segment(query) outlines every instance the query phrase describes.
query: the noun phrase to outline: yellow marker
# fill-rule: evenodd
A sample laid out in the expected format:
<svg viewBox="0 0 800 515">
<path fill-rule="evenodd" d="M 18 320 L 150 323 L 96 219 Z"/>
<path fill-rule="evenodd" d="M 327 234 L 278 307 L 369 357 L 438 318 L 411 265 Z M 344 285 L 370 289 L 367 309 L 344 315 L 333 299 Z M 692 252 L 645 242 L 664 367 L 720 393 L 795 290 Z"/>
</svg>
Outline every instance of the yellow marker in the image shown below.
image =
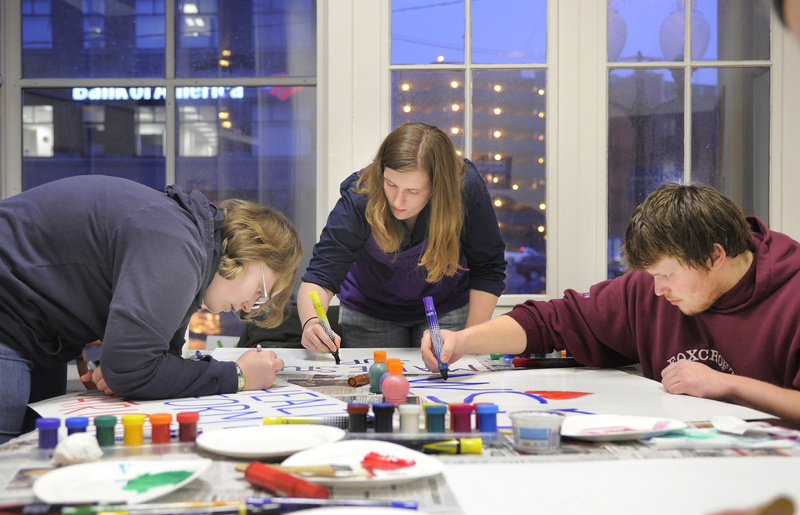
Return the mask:
<svg viewBox="0 0 800 515">
<path fill-rule="evenodd" d="M 454 439 L 423 445 L 423 452 L 430 454 L 482 454 L 482 438 L 454 438 Z"/>
<path fill-rule="evenodd" d="M 326 416 L 267 416 L 263 418 L 263 425 L 303 424 L 313 424 L 334 426 L 346 429 L 349 423 L 349 415 L 330 415 Z"/>
<path fill-rule="evenodd" d="M 340 364 L 340 359 L 338 351 L 335 346 L 335 338 L 320 298 L 318 292 L 315 290 L 310 292 L 312 303 L 320 323 L 334 345 L 334 350 L 332 350 L 328 347 L 332 355 L 334 356 L 336 364 Z"/>
<path fill-rule="evenodd" d="M 143 426 L 145 419 L 145 414 L 127 414 L 122 416 L 122 423 L 124 427 L 124 436 L 123 441 L 125 445 L 142 445 L 143 441 Z"/>
</svg>

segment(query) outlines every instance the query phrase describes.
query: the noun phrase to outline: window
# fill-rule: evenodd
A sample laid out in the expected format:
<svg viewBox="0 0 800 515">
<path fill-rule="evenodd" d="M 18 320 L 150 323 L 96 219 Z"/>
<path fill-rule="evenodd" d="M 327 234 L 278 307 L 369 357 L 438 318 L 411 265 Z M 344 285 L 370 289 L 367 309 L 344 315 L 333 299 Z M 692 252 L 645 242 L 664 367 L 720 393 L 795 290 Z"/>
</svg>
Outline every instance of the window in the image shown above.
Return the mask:
<svg viewBox="0 0 800 515">
<path fill-rule="evenodd" d="M 767 3 L 738 0 L 717 1 L 709 0 L 673 5 L 669 2 L 612 0 L 609 4 L 608 154 L 609 234 L 609 278 L 623 273 L 619 252 L 630 213 L 647 195 L 664 182 L 703 182 L 713 186 L 736 201 L 746 214 L 758 215 L 769 226 L 770 75 L 769 7 Z"/>
<path fill-rule="evenodd" d="M 545 0 L 480 2 L 472 0 L 445 3 L 429 0 L 394 0 L 391 4 L 391 128 L 410 121 L 420 121 L 439 127 L 450 135 L 458 152 L 473 162 L 486 182 L 494 203 L 501 232 L 506 242 L 506 294 L 542 294 L 546 292 L 547 219 L 546 214 L 546 111 L 547 72 L 546 59 L 546 29 L 547 7 Z"/>
<path fill-rule="evenodd" d="M 187 190 L 199 189 L 215 203 L 228 198 L 241 198 L 276 207 L 294 221 L 306 249 L 312 248 L 316 238 L 314 201 L 317 169 L 316 2 L 312 0 L 246 0 L 231 2 L 208 0 L 21 0 L 16 20 L 23 44 L 16 59 L 5 59 L 19 69 L 6 72 L 6 76 L 19 77 L 10 89 L 17 98 L 4 99 L 4 106 L 20 110 L 15 123 L 12 116 L 4 118 L 4 129 L 20 142 L 21 153 L 9 147 L 18 162 L 5 175 L 6 196 L 65 176 L 89 174 L 122 176 L 160 190 L 173 182 Z M 240 326 L 225 313 L 216 328 L 235 335 Z M 3 26 L 6 31 L 14 24 L 10 20 Z"/>
<path fill-rule="evenodd" d="M 632 131 L 630 120 L 610 103 L 632 106 L 637 74 L 661 95 L 659 102 L 674 107 L 680 92 L 672 72 L 683 73 L 683 108 L 657 118 L 665 123 L 658 126 L 669 138 L 648 134 L 649 141 L 680 156 L 664 162 L 663 170 L 695 171 L 692 180 L 705 180 L 712 172 L 724 180 L 717 184 L 747 211 L 769 219 L 770 227 L 800 238 L 800 205 L 795 201 L 800 182 L 795 163 L 800 162 L 800 128 L 792 120 L 800 119 L 800 100 L 794 92 L 800 80 L 800 49 L 790 33 L 781 27 L 766 3 L 737 0 L 721 2 L 569 0 L 547 0 L 547 12 L 532 16 L 523 11 L 531 2 L 445 2 L 393 0 L 359 5 L 351 12 L 330 9 L 325 52 L 334 65 L 328 67 L 332 83 L 321 94 L 330 111 L 325 127 L 327 145 L 337 150 L 327 187 L 332 188 L 339 177 L 369 162 L 381 140 L 400 120 L 401 97 L 420 107 L 423 101 L 413 96 L 400 97 L 398 75 L 426 74 L 439 97 L 428 101 L 432 105 L 449 106 L 453 97 L 463 98 L 463 109 L 457 112 L 436 111 L 437 121 L 447 127 L 459 115 L 465 124 L 453 141 L 470 157 L 485 150 L 476 143 L 476 94 L 479 74 L 527 70 L 546 74 L 544 93 L 544 132 L 532 127 L 531 136 L 542 141 L 544 165 L 544 191 L 547 241 L 546 295 L 504 293 L 496 314 L 527 298 L 559 298 L 567 288 L 588 292 L 590 286 L 608 277 L 618 253 L 619 218 L 626 221 L 631 212 L 627 179 L 633 156 L 619 150 Z M 499 38 L 536 39 L 541 27 L 546 28 L 546 58 L 487 63 L 475 54 L 490 45 L 478 44 L 473 21 L 481 4 L 491 4 Z M 687 8 L 701 11 L 710 25 L 708 48 L 701 59 L 664 58 L 659 41 L 661 24 L 677 9 L 688 19 Z M 455 72 L 471 76 L 473 83 L 463 82 L 464 94 L 445 89 L 451 81 L 433 75 Z M 419 34 L 398 33 L 397 22 L 409 27 L 416 22 L 397 19 L 427 9 L 426 16 L 418 16 Z M 608 59 L 615 35 L 626 34 L 615 58 Z M 625 20 L 625 28 L 608 30 L 616 11 Z M 422 46 L 444 57 L 442 64 L 420 54 Z M 398 61 L 397 48 L 416 50 L 411 58 Z M 712 133 L 717 137 L 716 152 L 703 148 Z M 454 27 L 464 27 L 454 39 L 443 39 Z M 329 194 L 324 210 L 331 209 L 336 197 Z M 651 52 L 636 42 L 649 37 Z M 658 60 L 635 60 L 638 52 Z M 519 73 L 520 80 L 539 80 Z M 732 152 L 738 146 L 751 155 Z M 519 50 L 504 42 L 500 48 Z M 450 8 L 448 16 L 436 13 Z"/>
</svg>

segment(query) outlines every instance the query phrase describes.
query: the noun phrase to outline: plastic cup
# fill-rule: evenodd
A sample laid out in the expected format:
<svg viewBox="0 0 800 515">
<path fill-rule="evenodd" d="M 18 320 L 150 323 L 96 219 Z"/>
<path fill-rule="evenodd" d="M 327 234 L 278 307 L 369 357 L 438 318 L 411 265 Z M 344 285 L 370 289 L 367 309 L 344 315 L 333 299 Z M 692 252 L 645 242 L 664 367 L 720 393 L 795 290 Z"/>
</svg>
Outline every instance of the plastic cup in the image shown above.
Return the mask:
<svg viewBox="0 0 800 515">
<path fill-rule="evenodd" d="M 560 413 L 530 410 L 512 412 L 508 415 L 512 423 L 515 448 L 520 452 L 537 454 L 552 453 L 558 450 L 560 443 L 560 429 L 565 415 Z"/>
</svg>

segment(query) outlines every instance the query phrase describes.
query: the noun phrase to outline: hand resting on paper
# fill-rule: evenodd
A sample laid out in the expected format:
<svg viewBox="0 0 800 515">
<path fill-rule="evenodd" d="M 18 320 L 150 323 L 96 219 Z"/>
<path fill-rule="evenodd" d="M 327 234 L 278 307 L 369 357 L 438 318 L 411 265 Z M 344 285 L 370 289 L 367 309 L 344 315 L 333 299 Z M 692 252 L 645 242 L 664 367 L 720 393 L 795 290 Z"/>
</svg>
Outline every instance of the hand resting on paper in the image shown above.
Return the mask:
<svg viewBox="0 0 800 515">
<path fill-rule="evenodd" d="M 93 381 L 97 387 L 97 389 L 103 391 L 107 395 L 113 395 L 113 391 L 108 386 L 103 378 L 102 371 L 102 366 L 99 366 L 93 370 L 90 370 L 80 376 L 80 380 L 84 382 Z"/>
<path fill-rule="evenodd" d="M 725 400 L 730 394 L 730 379 L 734 377 L 730 374 L 716 371 L 702 363 L 685 359 L 681 359 L 666 367 L 662 372 L 662 384 L 667 392 L 674 394 L 682 394 L 718 400 Z"/>
<path fill-rule="evenodd" d="M 284 361 L 277 357 L 276 353 L 272 351 L 259 351 L 255 349 L 251 349 L 243 354 L 237 361 L 245 377 L 245 385 L 244 390 L 251 390 L 266 389 L 272 386 L 277 374 L 284 366 Z"/>
</svg>

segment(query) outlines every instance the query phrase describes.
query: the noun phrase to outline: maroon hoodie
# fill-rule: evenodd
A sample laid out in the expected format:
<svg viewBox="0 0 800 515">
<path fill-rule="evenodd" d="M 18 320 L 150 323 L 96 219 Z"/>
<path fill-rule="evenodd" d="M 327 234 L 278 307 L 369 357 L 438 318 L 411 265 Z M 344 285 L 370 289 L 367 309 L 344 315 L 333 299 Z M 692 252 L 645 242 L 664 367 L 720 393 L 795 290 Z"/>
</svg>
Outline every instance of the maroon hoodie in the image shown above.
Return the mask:
<svg viewBox="0 0 800 515">
<path fill-rule="evenodd" d="M 687 316 L 665 299 L 654 294 L 654 278 L 646 272 L 632 271 L 618 278 L 594 285 L 587 294 L 567 289 L 563 298 L 550 301 L 526 301 L 507 313 L 525 329 L 527 334 L 527 353 L 542 353 L 566 349 L 583 365 L 599 367 L 612 367 L 639 362 L 646 377 L 660 381 L 662 370 L 677 359 L 686 359 L 701 362 L 716 370 L 748 377 L 784 387 L 800 389 L 800 243 L 781 233 L 771 231 L 756 217 L 748 217 L 754 236 L 755 252 L 753 263 L 739 282 L 706 311 L 694 316 Z"/>
</svg>

